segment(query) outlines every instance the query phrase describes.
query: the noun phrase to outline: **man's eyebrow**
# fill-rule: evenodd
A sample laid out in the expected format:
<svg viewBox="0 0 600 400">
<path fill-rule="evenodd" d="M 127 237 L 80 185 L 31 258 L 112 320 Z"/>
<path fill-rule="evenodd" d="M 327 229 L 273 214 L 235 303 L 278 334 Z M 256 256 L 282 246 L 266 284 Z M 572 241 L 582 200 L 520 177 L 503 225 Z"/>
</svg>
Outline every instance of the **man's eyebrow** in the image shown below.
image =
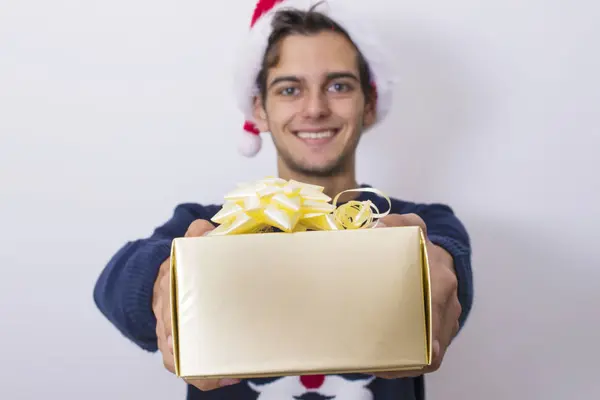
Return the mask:
<svg viewBox="0 0 600 400">
<path fill-rule="evenodd" d="M 334 72 L 327 74 L 327 80 L 329 81 L 342 78 L 349 78 L 358 82 L 359 78 L 354 74 L 350 72 Z"/>
<path fill-rule="evenodd" d="M 327 81 L 343 78 L 348 78 L 354 80 L 358 82 L 360 81 L 358 77 L 354 74 L 350 72 L 340 71 L 338 72 L 332 72 L 327 74 L 326 77 Z M 289 82 L 298 83 L 302 80 L 296 76 L 290 75 L 288 76 L 283 76 L 277 77 L 269 84 L 269 88 L 270 88 L 279 83 L 284 82 Z"/>
<path fill-rule="evenodd" d="M 274 79 L 273 80 L 269 85 L 269 89 L 270 88 L 277 84 L 281 82 L 292 82 L 296 83 L 300 82 L 300 79 L 298 77 L 294 76 L 281 76 Z"/>
</svg>

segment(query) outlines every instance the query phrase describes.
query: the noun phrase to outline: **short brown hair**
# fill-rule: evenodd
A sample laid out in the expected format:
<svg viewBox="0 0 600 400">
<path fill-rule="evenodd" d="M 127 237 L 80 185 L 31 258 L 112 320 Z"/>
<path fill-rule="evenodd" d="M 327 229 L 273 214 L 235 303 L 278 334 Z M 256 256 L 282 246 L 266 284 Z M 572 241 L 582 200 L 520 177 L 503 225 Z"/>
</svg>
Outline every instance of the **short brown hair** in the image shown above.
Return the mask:
<svg viewBox="0 0 600 400">
<path fill-rule="evenodd" d="M 371 76 L 369 66 L 365 58 L 356 45 L 350 36 L 341 26 L 328 16 L 314 10 L 319 4 L 312 6 L 308 11 L 303 11 L 294 9 L 278 11 L 274 16 L 272 22 L 272 31 L 268 39 L 267 47 L 263 57 L 261 69 L 256 79 L 256 84 L 260 90 L 260 94 L 264 103 L 266 95 L 266 81 L 269 68 L 274 67 L 279 61 L 279 44 L 286 37 L 293 34 L 309 35 L 319 33 L 325 31 L 331 31 L 339 33 L 349 40 L 355 48 L 357 52 L 357 60 L 361 87 L 367 103 L 373 100 L 373 89 L 371 85 Z"/>
</svg>

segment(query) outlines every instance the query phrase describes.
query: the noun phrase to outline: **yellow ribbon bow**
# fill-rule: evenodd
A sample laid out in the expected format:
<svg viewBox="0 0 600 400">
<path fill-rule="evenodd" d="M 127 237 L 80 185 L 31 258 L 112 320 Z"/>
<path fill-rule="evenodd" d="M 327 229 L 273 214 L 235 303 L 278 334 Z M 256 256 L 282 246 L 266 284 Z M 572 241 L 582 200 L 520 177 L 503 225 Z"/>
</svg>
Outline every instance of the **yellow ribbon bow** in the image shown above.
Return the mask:
<svg viewBox="0 0 600 400">
<path fill-rule="evenodd" d="M 336 230 L 370 228 L 375 226 L 377 221 L 390 212 L 380 213 L 377 207 L 370 201 L 350 201 L 338 207 L 337 202 L 341 195 L 348 192 L 370 192 L 382 195 L 388 202 L 391 210 L 391 200 L 378 190 L 369 188 L 352 189 L 340 192 L 330 204 L 331 198 L 323 193 L 324 187 L 299 182 L 294 180 L 289 181 L 279 178 L 267 178 L 253 183 L 240 185 L 237 189 L 225 196 L 225 202 L 220 211 L 210 220 L 220 225 L 215 229 L 210 231 L 209 235 L 226 235 L 265 232 L 277 228 L 284 232 L 299 232 L 309 230 Z"/>
</svg>

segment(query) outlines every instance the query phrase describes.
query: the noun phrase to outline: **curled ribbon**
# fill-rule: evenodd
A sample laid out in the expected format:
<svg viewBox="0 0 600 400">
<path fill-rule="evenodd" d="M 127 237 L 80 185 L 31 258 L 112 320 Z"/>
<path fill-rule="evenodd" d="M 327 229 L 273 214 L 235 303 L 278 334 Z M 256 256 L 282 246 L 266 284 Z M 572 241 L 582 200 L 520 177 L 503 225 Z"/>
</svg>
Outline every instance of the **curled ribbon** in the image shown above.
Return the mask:
<svg viewBox="0 0 600 400">
<path fill-rule="evenodd" d="M 280 178 L 268 178 L 248 184 L 242 184 L 235 190 L 225 196 L 225 202 L 220 211 L 210 220 L 220 225 L 215 229 L 210 231 L 209 235 L 225 235 L 266 232 L 271 231 L 276 228 L 284 232 L 299 232 L 309 230 L 339 230 L 373 228 L 381 218 L 390 212 L 381 213 L 371 201 L 350 201 L 338 207 L 337 203 L 340 196 L 349 192 L 370 192 L 378 194 L 386 199 L 391 209 L 390 198 L 378 190 L 369 188 L 349 189 L 338 194 L 330 204 L 331 198 L 323 193 L 324 187 L 304 183 L 293 180 L 288 181 Z"/>
</svg>

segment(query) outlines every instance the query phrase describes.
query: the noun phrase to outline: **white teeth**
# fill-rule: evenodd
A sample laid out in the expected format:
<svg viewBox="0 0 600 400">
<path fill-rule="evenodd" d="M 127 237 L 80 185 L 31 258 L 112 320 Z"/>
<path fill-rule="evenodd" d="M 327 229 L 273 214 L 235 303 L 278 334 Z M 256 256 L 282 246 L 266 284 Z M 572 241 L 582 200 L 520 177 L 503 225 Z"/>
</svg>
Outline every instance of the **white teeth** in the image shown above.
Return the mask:
<svg viewBox="0 0 600 400">
<path fill-rule="evenodd" d="M 330 131 L 316 132 L 299 132 L 298 131 L 297 136 L 302 139 L 322 139 L 332 137 L 334 133 L 332 130 L 328 130 Z"/>
</svg>

